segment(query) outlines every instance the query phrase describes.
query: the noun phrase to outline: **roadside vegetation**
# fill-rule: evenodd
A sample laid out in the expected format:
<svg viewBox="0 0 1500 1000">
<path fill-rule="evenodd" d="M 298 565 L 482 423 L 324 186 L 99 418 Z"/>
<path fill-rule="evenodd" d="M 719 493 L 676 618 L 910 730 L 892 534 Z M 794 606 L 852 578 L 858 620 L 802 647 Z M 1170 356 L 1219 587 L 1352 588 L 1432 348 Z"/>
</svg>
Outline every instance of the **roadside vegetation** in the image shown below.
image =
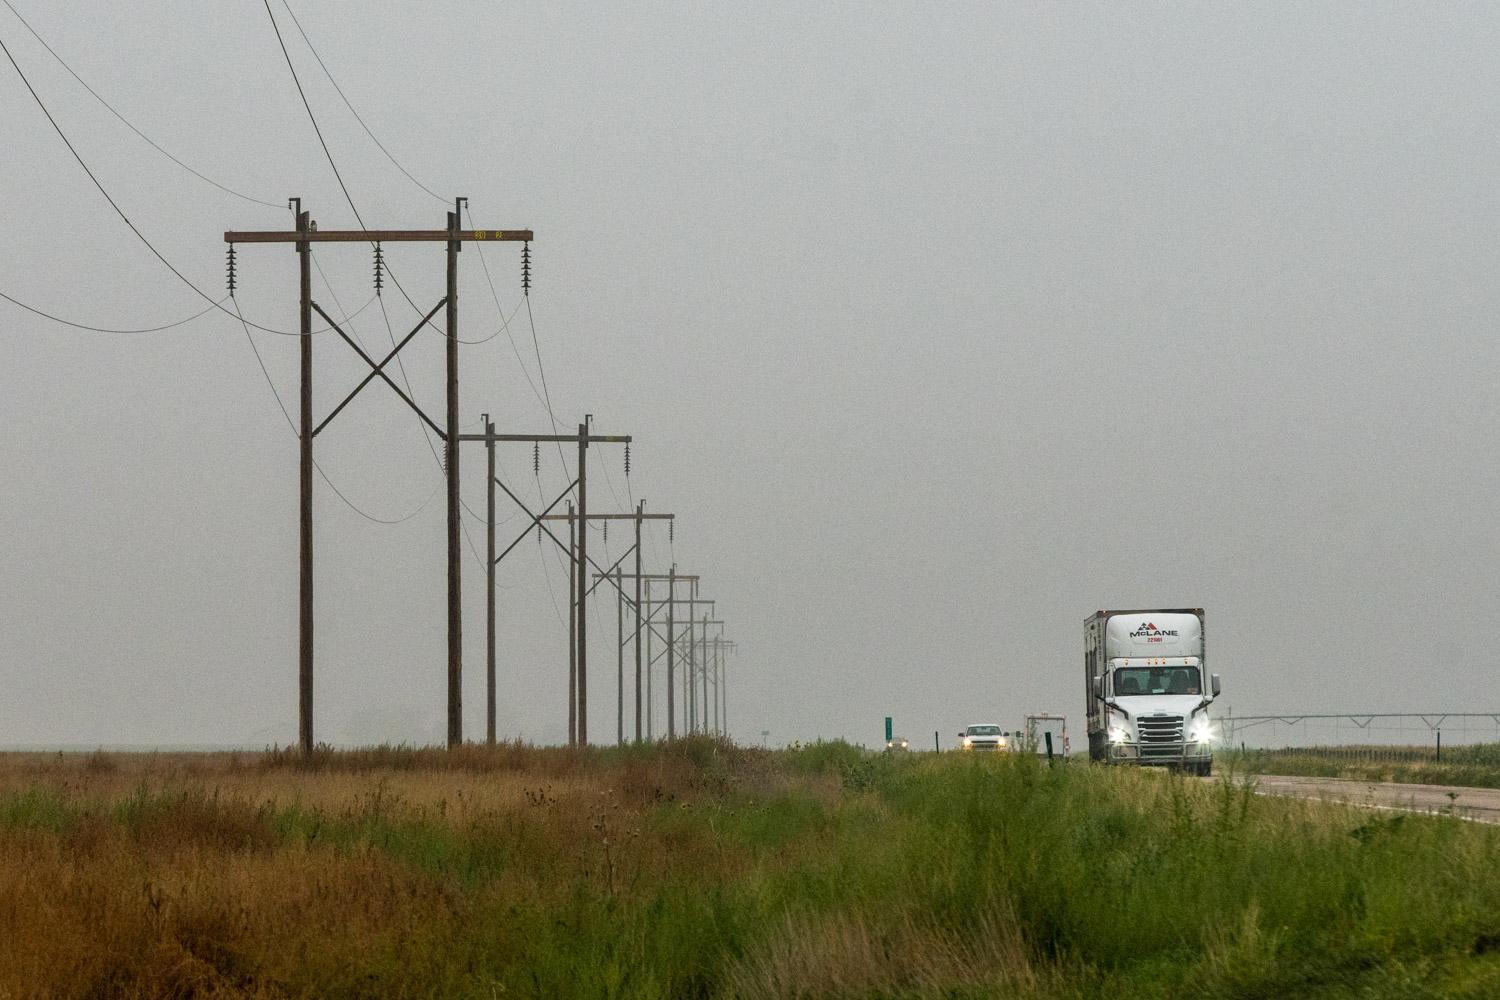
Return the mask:
<svg viewBox="0 0 1500 1000">
<path fill-rule="evenodd" d="M 576 750 L 523 747 L 322 752 L 308 765 L 285 753 L 196 756 L 0 756 L 0 997 L 1162 997 L 1493 997 L 1500 992 L 1500 830 L 1447 818 L 1376 814 L 1336 805 L 1255 796 L 1244 784 L 1008 757 L 976 759 L 962 754 L 870 754 L 838 742 L 770 752 L 693 739 L 663 746 Z"/>
<path fill-rule="evenodd" d="M 1500 744 L 1444 746 L 1440 758 L 1432 747 L 1353 746 L 1349 745 L 1265 750 L 1227 751 L 1215 754 L 1216 767 L 1232 766 L 1243 773 L 1349 779 L 1372 782 L 1388 782 L 1500 788 Z"/>
</svg>

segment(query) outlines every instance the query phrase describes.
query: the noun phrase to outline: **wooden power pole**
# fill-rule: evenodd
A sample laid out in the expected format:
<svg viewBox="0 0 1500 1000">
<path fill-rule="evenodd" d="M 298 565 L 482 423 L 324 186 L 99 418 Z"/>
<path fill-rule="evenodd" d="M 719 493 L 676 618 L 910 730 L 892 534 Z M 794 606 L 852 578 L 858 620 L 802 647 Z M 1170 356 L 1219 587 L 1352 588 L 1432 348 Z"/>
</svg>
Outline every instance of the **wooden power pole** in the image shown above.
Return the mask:
<svg viewBox="0 0 1500 1000">
<path fill-rule="evenodd" d="M 459 210 L 466 199 L 458 198 L 442 230 L 318 230 L 298 199 L 292 199 L 297 220 L 295 230 L 226 231 L 223 240 L 230 245 L 253 243 L 290 243 L 299 255 L 300 422 L 299 433 L 300 488 L 299 493 L 299 741 L 303 755 L 311 754 L 314 744 L 313 709 L 313 530 L 312 509 L 313 439 L 369 383 L 379 377 L 445 441 L 448 504 L 448 665 L 447 739 L 450 747 L 462 742 L 460 574 L 459 547 L 458 380 L 457 255 L 466 241 L 530 242 L 534 234 L 529 230 L 460 230 Z M 440 242 L 447 244 L 446 295 L 385 358 L 377 363 L 312 297 L 310 271 L 311 243 L 363 243 L 377 249 L 381 243 Z M 440 309 L 446 308 L 446 389 L 445 426 L 438 425 L 383 370 Z M 318 425 L 313 425 L 312 400 L 313 363 L 311 317 L 315 311 L 370 368 L 370 372 Z"/>
<path fill-rule="evenodd" d="M 586 456 L 590 444 L 613 443 L 629 445 L 633 439 L 628 435 L 599 435 L 591 433 L 591 417 L 586 416 L 576 435 L 556 434 L 497 434 L 486 416 L 485 433 L 456 435 L 459 442 L 483 442 L 490 453 L 489 492 L 497 487 L 531 519 L 518 536 L 498 556 L 493 553 L 496 518 L 492 502 L 488 511 L 490 590 L 493 596 L 493 569 L 534 529 L 538 529 L 569 555 L 569 744 L 587 742 L 586 701 L 586 653 L 583 643 L 586 633 L 586 598 L 592 590 L 588 585 L 587 565 L 598 566 L 587 554 L 586 532 L 577 526 L 601 517 L 587 513 Z M 576 443 L 579 449 L 579 473 L 556 498 L 537 513 L 494 474 L 494 448 L 499 443 L 524 443 L 536 446 L 542 443 Z M 492 615 L 487 633 L 487 714 L 494 714 L 494 689 L 495 633 Z M 542 522 L 569 520 L 570 536 L 566 545 Z M 555 515 L 549 513 L 576 490 L 577 506 L 568 501 L 569 514 Z M 625 519 L 634 515 L 606 515 Z"/>
</svg>

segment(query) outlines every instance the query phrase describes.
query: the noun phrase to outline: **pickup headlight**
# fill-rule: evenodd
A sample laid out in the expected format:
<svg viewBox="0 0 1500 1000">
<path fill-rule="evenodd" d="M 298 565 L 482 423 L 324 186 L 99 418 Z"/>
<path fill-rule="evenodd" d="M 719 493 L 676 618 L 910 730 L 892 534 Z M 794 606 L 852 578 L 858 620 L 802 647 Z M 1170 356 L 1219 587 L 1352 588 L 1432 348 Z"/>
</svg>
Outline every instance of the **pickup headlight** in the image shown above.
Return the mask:
<svg viewBox="0 0 1500 1000">
<path fill-rule="evenodd" d="M 972 744 L 971 738 L 965 736 L 962 741 L 962 746 L 965 748 L 970 748 Z"/>
</svg>

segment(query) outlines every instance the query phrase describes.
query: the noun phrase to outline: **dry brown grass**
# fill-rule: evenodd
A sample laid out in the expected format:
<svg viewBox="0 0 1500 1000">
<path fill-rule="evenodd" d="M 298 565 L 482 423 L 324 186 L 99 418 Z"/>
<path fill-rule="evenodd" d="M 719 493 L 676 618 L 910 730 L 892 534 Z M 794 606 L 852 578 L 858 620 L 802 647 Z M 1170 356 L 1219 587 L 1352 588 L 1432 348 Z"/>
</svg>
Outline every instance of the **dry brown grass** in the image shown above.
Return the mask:
<svg viewBox="0 0 1500 1000">
<path fill-rule="evenodd" d="M 765 797 L 788 787 L 830 798 L 837 795 L 837 778 L 798 779 L 770 766 L 766 754 L 703 743 L 626 756 L 520 747 L 322 753 L 308 766 L 285 754 L 0 754 L 0 799 L 13 810 L 0 832 L 0 998 L 14 997 L 437 996 L 482 993 L 479 961 L 495 968 L 525 964 L 537 915 L 612 904 L 645 887 L 683 878 L 729 880 L 744 874 L 745 851 L 727 851 L 707 827 L 668 824 L 653 830 L 650 818 L 706 810 L 728 791 Z M 495 916 L 525 910 L 529 921 L 514 928 Z"/>
<path fill-rule="evenodd" d="M 1044 979 L 1037 971 L 1031 952 L 1009 908 L 992 906 L 974 911 L 962 933 L 918 914 L 847 912 L 787 918 L 781 930 L 735 965 L 729 976 L 729 993 L 739 997 L 824 998 L 907 996 L 942 996 L 958 991 L 989 991 L 1010 997 L 1039 995 Z"/>
<path fill-rule="evenodd" d="M 512 747 L 321 753 L 308 764 L 282 753 L 225 755 L 0 755 L 0 998 L 433 997 L 954 997 L 1336 995 L 1411 997 L 1410 977 L 1452 973 L 1474 998 L 1497 995 L 1500 834 L 1466 824 L 1370 815 L 1348 807 L 1258 798 L 1244 788 L 1149 774 L 946 756 L 869 757 L 848 746 L 825 745 L 773 754 L 690 740 L 675 746 L 607 752 Z"/>
</svg>

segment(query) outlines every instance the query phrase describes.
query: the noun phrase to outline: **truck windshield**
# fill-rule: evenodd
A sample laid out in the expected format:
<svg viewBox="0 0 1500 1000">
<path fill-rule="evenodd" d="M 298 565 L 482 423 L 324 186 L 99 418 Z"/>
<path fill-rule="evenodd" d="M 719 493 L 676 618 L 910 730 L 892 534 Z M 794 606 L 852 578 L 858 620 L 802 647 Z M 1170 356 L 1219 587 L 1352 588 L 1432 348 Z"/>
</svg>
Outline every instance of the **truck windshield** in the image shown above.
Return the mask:
<svg viewBox="0 0 1500 1000">
<path fill-rule="evenodd" d="M 979 725 L 967 727 L 967 735 L 972 736 L 996 736 L 1000 735 L 1001 731 L 998 725 Z"/>
<path fill-rule="evenodd" d="M 1129 667 L 1117 669 L 1114 676 L 1114 692 L 1115 696 L 1176 694 L 1195 695 L 1201 692 L 1198 668 L 1191 666 L 1154 666 L 1150 667 Z"/>
</svg>

